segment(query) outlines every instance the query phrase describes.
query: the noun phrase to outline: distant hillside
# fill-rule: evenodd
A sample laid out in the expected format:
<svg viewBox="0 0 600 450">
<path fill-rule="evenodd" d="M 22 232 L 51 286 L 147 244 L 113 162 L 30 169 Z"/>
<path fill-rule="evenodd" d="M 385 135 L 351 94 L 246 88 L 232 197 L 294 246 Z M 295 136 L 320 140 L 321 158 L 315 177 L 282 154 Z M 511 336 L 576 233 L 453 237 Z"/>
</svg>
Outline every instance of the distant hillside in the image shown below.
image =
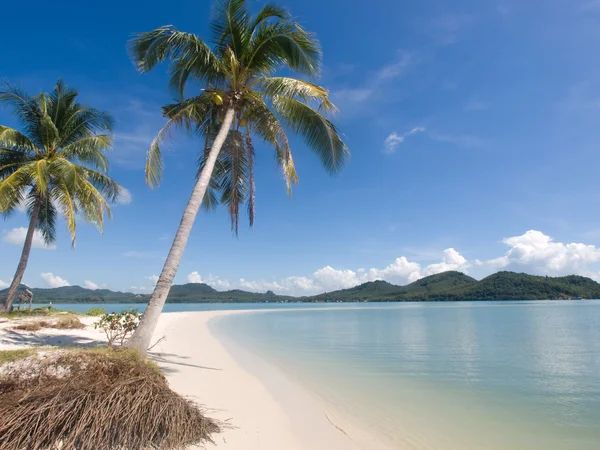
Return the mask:
<svg viewBox="0 0 600 450">
<path fill-rule="evenodd" d="M 319 301 L 396 301 L 427 300 L 433 293 L 443 292 L 457 288 L 462 288 L 477 283 L 477 280 L 460 272 L 452 271 L 442 273 L 433 275 L 423 278 L 405 286 L 398 286 L 382 281 L 369 282 L 353 288 L 326 293 L 318 295 L 313 298 Z"/>
<path fill-rule="evenodd" d="M 600 299 L 600 284 L 588 278 L 580 276 L 553 277 L 535 276 L 521 273 L 507 272 L 498 272 L 479 281 L 460 272 L 450 271 L 426 277 L 405 286 L 397 286 L 384 281 L 368 282 L 352 288 L 306 297 L 294 297 L 277 295 L 270 291 L 266 293 L 253 293 L 240 290 L 218 291 L 205 284 L 189 284 L 172 286 L 167 303 L 238 303 L 273 302 L 318 302 L 435 301 L 470 300 L 525 300 L 548 299 L 573 299 L 577 298 Z M 35 303 L 135 303 L 148 302 L 149 296 L 124 292 L 114 292 L 106 289 L 90 290 L 75 285 L 52 289 L 32 288 Z M 0 299 L 7 292 L 0 290 Z"/>
<path fill-rule="evenodd" d="M 287 296 L 279 296 L 269 291 L 265 293 L 255 293 L 238 290 L 218 291 L 204 283 L 192 283 L 183 285 L 174 285 L 171 289 L 167 301 L 169 303 L 246 303 L 261 302 L 294 301 L 298 299 Z M 144 303 L 148 301 L 150 296 L 146 294 L 137 294 L 125 292 L 116 292 L 105 289 L 92 290 L 77 286 L 62 287 L 49 289 L 39 288 L 30 288 L 34 296 L 33 303 L 92 303 L 96 304 L 109 303 Z M 0 299 L 4 296 L 7 290 L 0 291 Z M 27 288 L 22 284 L 21 289 Z"/>
<path fill-rule="evenodd" d="M 555 277 L 535 276 L 522 273 L 506 272 L 499 272 L 470 285 L 430 293 L 426 300 L 493 300 L 516 299 L 532 300 L 539 299 L 566 299 L 581 298 L 596 299 L 600 298 L 600 284 L 588 278 L 574 275 L 563 277 Z"/>
</svg>

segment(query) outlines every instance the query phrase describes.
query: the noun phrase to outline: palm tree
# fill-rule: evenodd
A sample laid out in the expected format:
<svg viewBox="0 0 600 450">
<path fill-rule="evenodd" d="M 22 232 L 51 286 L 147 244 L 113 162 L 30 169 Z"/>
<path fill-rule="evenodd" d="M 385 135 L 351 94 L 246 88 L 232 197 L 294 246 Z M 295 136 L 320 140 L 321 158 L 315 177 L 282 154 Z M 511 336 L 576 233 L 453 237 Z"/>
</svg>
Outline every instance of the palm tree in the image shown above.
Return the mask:
<svg viewBox="0 0 600 450">
<path fill-rule="evenodd" d="M 204 149 L 199 156 L 199 175 L 185 210 L 173 243 L 140 325 L 128 345 L 146 352 L 182 257 L 194 220 L 201 205 L 212 207 L 221 202 L 228 206 L 233 230 L 237 233 L 240 205 L 247 203 L 251 226 L 254 218 L 253 137 L 257 138 L 273 147 L 289 191 L 297 178 L 285 128 L 301 135 L 331 174 L 339 171 L 349 153 L 334 124 L 321 114 L 335 110 L 326 89 L 313 83 L 290 77 L 273 75 L 280 69 L 287 69 L 313 78 L 320 72 L 321 53 L 317 39 L 296 23 L 286 11 L 274 5 L 264 5 L 255 17 L 250 15 L 245 0 L 222 0 L 217 2 L 212 27 L 212 47 L 196 35 L 179 31 L 172 26 L 165 26 L 136 36 L 131 43 L 132 57 L 140 72 L 148 72 L 165 59 L 170 62 L 170 86 L 179 96 L 179 102 L 163 107 L 163 114 L 169 120 L 153 142 L 148 152 L 146 167 L 146 180 L 152 188 L 158 185 L 162 175 L 161 143 L 172 127 L 179 126 L 204 138 Z M 183 99 L 188 80 L 193 80 L 202 86 L 195 96 Z"/>
<path fill-rule="evenodd" d="M 68 88 L 60 79 L 51 93 L 42 93 L 34 97 L 7 83 L 0 93 L 0 104 L 10 107 L 23 128 L 23 133 L 6 126 L 0 126 L 0 212 L 7 216 L 24 204 L 29 218 L 29 224 L 21 257 L 14 277 L 0 309 L 9 311 L 27 265 L 35 230 L 39 230 L 44 241 L 48 244 L 53 243 L 56 237 L 56 220 L 59 213 L 65 216 L 74 249 L 76 236 L 76 219 L 78 214 L 102 230 L 105 211 L 110 217 L 110 208 L 105 196 L 110 201 L 115 201 L 120 192 L 120 186 L 107 176 L 108 162 L 105 153 L 111 148 L 112 140 L 110 133 L 112 119 L 109 114 L 86 106 L 77 102 L 78 91 Z"/>
</svg>

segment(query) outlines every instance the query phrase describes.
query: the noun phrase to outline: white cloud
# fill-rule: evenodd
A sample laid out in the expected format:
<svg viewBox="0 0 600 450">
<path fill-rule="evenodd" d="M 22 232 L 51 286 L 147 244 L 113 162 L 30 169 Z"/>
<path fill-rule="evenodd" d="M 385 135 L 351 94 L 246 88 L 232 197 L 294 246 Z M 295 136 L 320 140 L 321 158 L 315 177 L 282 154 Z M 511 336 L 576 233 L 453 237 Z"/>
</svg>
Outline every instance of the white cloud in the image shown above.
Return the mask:
<svg viewBox="0 0 600 450">
<path fill-rule="evenodd" d="M 3 232 L 2 241 L 9 244 L 17 246 L 23 246 L 24 244 L 27 232 L 27 228 L 23 227 L 19 227 Z M 57 249 L 55 244 L 47 245 L 44 241 L 41 232 L 35 229 L 32 242 L 32 248 L 35 248 L 51 250 Z"/>
<path fill-rule="evenodd" d="M 388 266 L 381 269 L 377 268 L 352 270 L 348 269 L 337 269 L 330 266 L 326 266 L 315 271 L 311 277 L 299 276 L 291 276 L 276 281 L 252 280 L 241 278 L 236 282 L 232 283 L 211 275 L 207 278 L 202 277 L 198 272 L 193 272 L 186 277 L 190 283 L 206 283 L 217 289 L 232 288 L 238 288 L 254 292 L 263 292 L 271 290 L 279 294 L 290 295 L 308 295 L 348 288 L 370 281 L 382 280 L 401 285 L 415 281 L 426 276 L 450 270 L 457 270 L 466 272 L 470 266 L 469 262 L 452 247 L 443 252 L 443 257 L 441 262 L 422 267 L 419 263 L 409 260 L 404 256 L 398 258 Z"/>
<path fill-rule="evenodd" d="M 216 289 L 223 290 L 230 289 L 230 284 L 227 280 L 223 280 L 210 274 L 204 279 L 196 270 L 187 276 L 188 283 L 203 283 L 208 285 Z"/>
<path fill-rule="evenodd" d="M 100 288 L 100 286 L 92 281 L 88 280 L 85 280 L 84 283 L 84 287 L 88 289 L 96 290 Z"/>
<path fill-rule="evenodd" d="M 383 152 L 387 154 L 391 154 L 395 153 L 399 145 L 410 135 L 426 131 L 424 127 L 415 127 L 400 136 L 397 132 L 393 132 L 385 139 Z"/>
<path fill-rule="evenodd" d="M 42 272 L 41 277 L 50 288 L 55 288 L 59 287 L 70 286 L 70 283 L 66 280 L 58 276 L 52 275 L 54 274 L 49 272 L 47 273 L 43 273 Z"/>
<path fill-rule="evenodd" d="M 128 205 L 132 203 L 133 199 L 133 197 L 130 191 L 124 187 L 121 187 L 121 190 L 115 202 L 116 204 L 121 205 Z"/>
<path fill-rule="evenodd" d="M 522 235 L 506 238 L 502 242 L 510 247 L 506 254 L 497 258 L 478 263 L 478 265 L 485 266 L 495 269 L 511 268 L 537 274 L 558 275 L 565 275 L 577 273 L 582 274 L 589 273 L 588 265 L 600 261 L 600 248 L 582 243 L 566 243 L 554 242 L 552 238 L 536 230 L 531 230 Z"/>
<path fill-rule="evenodd" d="M 144 277 L 148 280 L 152 281 L 154 286 L 157 282 L 159 278 L 159 276 L 157 275 L 150 275 L 152 276 Z"/>
<path fill-rule="evenodd" d="M 3 289 L 9 287 L 10 283 L 6 282 L 5 282 L 2 280 L 0 280 L 0 289 Z"/>
</svg>

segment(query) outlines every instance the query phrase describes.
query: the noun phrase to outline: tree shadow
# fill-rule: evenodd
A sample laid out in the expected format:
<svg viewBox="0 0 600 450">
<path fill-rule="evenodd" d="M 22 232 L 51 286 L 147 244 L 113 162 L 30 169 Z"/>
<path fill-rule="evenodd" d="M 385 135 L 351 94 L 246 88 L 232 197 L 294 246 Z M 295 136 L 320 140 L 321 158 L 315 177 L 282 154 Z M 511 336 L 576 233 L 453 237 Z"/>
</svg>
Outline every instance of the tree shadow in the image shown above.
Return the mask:
<svg viewBox="0 0 600 450">
<path fill-rule="evenodd" d="M 32 332 L 21 332 L 9 329 L 2 329 L 0 332 L 0 343 L 4 344 L 26 346 L 46 346 L 69 347 L 90 347 L 105 346 L 107 343 L 100 340 L 92 339 L 82 336 L 46 334 L 42 331 Z"/>
<path fill-rule="evenodd" d="M 153 352 L 149 352 L 148 355 L 153 361 L 157 363 L 162 371 L 167 374 L 180 372 L 176 367 L 172 367 L 173 365 L 178 366 L 183 366 L 203 370 L 208 370 L 219 371 L 223 369 L 183 362 L 182 360 L 191 359 L 187 356 L 182 356 L 170 353 Z"/>
</svg>

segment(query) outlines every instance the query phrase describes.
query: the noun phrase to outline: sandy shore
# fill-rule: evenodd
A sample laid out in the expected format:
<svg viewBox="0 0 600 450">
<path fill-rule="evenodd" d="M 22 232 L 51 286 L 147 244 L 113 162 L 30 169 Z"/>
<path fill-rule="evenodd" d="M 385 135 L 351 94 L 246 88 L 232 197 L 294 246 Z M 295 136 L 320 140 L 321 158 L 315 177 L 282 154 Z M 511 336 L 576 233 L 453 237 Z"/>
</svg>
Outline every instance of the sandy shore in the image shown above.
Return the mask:
<svg viewBox="0 0 600 450">
<path fill-rule="evenodd" d="M 215 445 L 209 445 L 208 448 L 244 450 L 349 450 L 358 449 L 348 437 L 330 422 L 321 406 L 308 394 L 287 379 L 274 368 L 259 360 L 244 361 L 244 366 L 252 365 L 251 373 L 245 370 L 210 331 L 207 325 L 209 320 L 232 312 L 212 312 L 164 313 L 155 336 L 157 339 L 165 335 L 165 339 L 153 349 L 154 357 L 164 370 L 173 389 L 205 405 L 209 410 L 210 415 L 228 424 L 229 428 L 215 438 Z"/>
<path fill-rule="evenodd" d="M 207 324 L 212 319 L 237 312 L 217 311 L 213 312 L 195 312 L 167 313 L 162 315 L 155 336 L 155 341 L 164 337 L 152 350 L 152 357 L 160 365 L 173 389 L 203 405 L 207 410 L 207 414 L 226 424 L 222 433 L 214 436 L 215 444 L 206 445 L 208 449 L 255 450 L 353 450 L 365 447 L 356 445 L 344 432 L 331 423 L 321 405 L 300 387 L 294 384 L 276 369 L 265 362 L 247 355 L 240 361 L 241 355 L 233 356 L 211 332 Z M 11 331 L 8 322 L 0 322 L 0 350 L 43 345 L 71 346 L 76 345 L 95 345 L 105 341 L 102 334 L 90 325 L 97 319 L 84 317 L 87 328 L 83 330 L 60 330 L 44 329 L 34 333 Z"/>
</svg>

